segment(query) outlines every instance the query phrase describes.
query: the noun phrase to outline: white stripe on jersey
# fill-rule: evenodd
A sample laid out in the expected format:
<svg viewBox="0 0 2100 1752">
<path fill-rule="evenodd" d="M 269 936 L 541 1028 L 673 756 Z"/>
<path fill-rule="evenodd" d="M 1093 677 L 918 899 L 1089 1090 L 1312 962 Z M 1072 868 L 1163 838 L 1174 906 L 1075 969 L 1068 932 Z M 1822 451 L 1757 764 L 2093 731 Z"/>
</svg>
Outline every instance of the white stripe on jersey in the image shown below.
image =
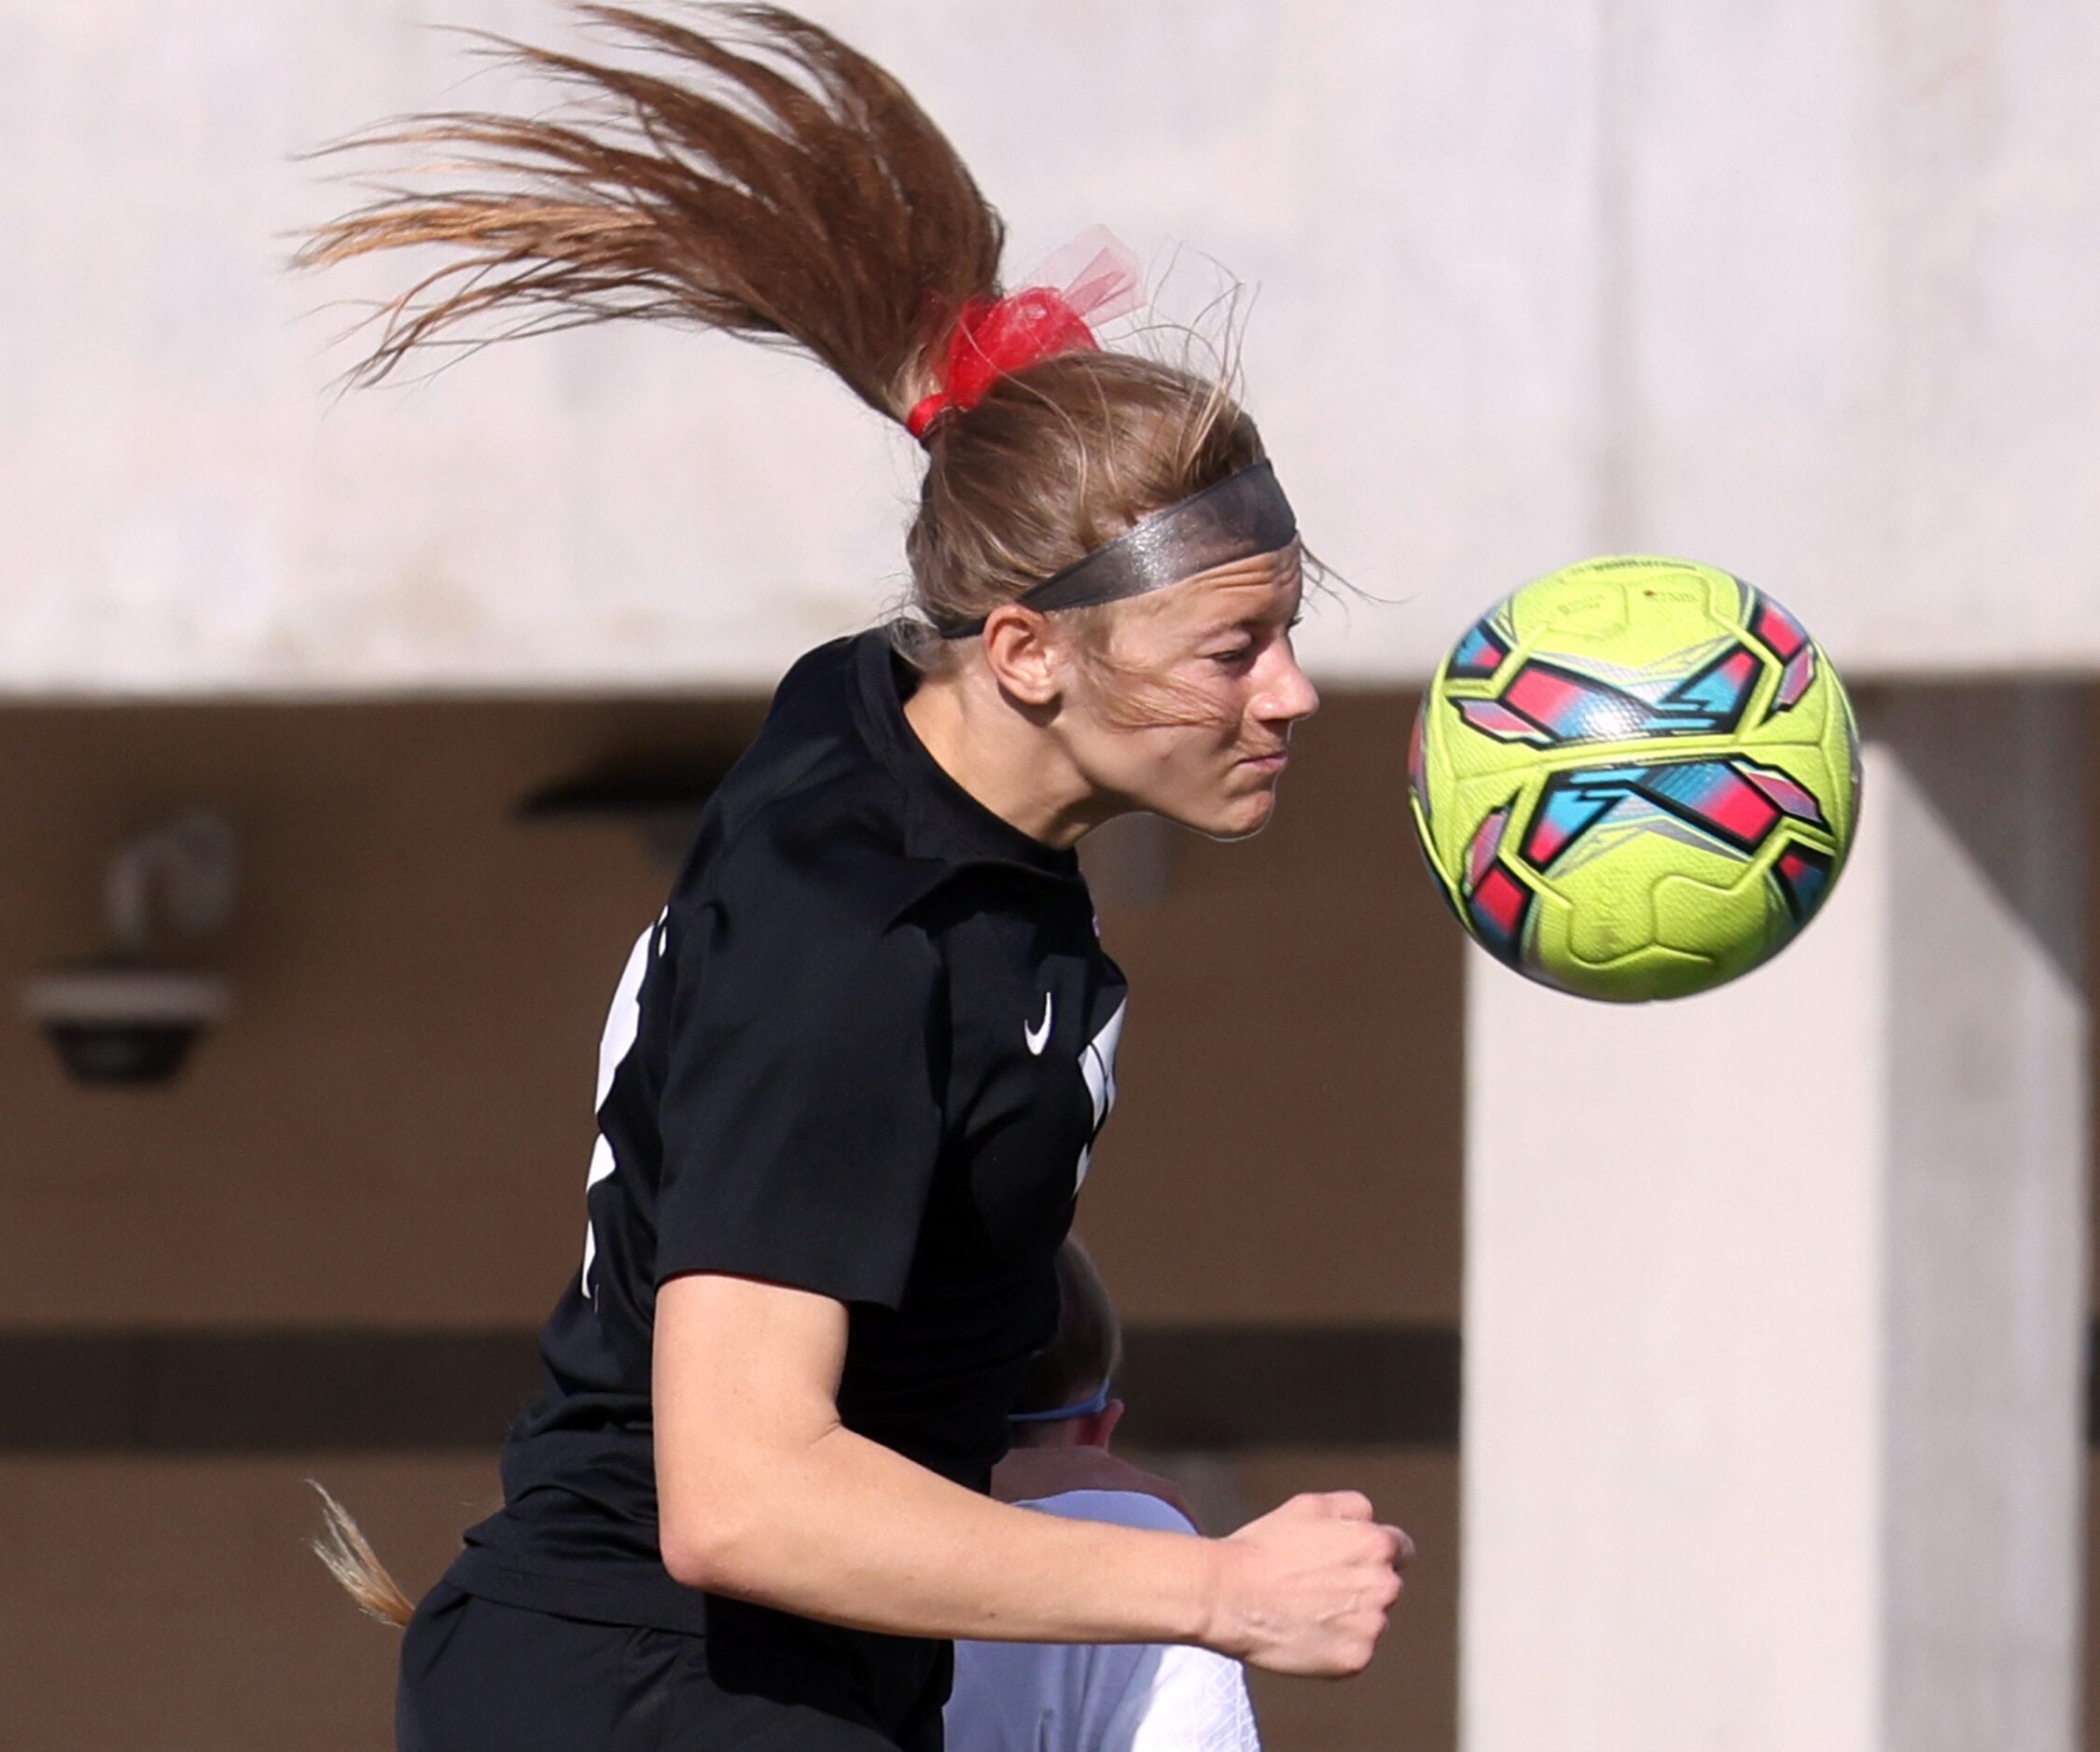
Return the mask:
<svg viewBox="0 0 2100 1752">
<path fill-rule="evenodd" d="M 637 938 L 620 975 L 601 1037 L 593 1113 L 602 1110 L 619 1070 L 635 1043 L 640 1024 L 640 994 L 652 949 L 660 954 L 668 937 L 666 910 Z M 586 1181 L 586 1192 L 617 1171 L 611 1146 L 602 1132 L 595 1141 Z M 579 1286 L 586 1299 L 591 1296 L 590 1278 L 596 1253 L 595 1230 L 588 1220 Z"/>
<path fill-rule="evenodd" d="M 1116 1057 L 1128 1004 L 1127 996 L 1081 1053 L 1079 1066 L 1091 1101 L 1093 1118 L 1093 1133 L 1096 1137 L 1113 1108 L 1117 1097 Z M 1075 1190 L 1084 1184 L 1091 1163 L 1092 1138 L 1081 1152 L 1077 1168 Z"/>
</svg>

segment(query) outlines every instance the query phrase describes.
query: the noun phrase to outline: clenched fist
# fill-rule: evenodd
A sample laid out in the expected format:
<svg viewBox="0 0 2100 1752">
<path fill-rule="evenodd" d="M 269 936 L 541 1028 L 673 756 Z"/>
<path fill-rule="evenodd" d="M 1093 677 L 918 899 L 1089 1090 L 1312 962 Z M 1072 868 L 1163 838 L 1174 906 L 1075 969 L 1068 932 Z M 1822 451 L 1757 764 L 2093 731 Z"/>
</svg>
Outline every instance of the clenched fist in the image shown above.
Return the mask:
<svg viewBox="0 0 2100 1752">
<path fill-rule="evenodd" d="M 1219 1542 L 1213 1611 L 1203 1645 L 1273 1672 L 1340 1678 L 1366 1667 L 1402 1587 L 1400 1573 L 1413 1555 L 1413 1543 L 1401 1529 L 1376 1522 L 1370 1502 L 1357 1492 L 1300 1495 Z"/>
</svg>

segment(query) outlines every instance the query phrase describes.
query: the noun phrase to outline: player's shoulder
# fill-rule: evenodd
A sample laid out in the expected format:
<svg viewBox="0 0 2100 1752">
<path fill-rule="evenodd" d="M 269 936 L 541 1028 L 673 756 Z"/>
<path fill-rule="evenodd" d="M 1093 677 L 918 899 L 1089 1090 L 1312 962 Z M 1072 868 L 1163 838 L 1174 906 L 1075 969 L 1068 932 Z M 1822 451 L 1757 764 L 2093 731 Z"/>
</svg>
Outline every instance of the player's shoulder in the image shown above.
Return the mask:
<svg viewBox="0 0 2100 1752">
<path fill-rule="evenodd" d="M 795 922 L 794 928 L 856 936 L 883 928 L 926 881 L 905 846 L 900 807 L 885 774 L 842 762 L 828 770 L 813 771 L 760 800 L 729 824 L 686 886 L 690 897 Z"/>
<path fill-rule="evenodd" d="M 1078 1490 L 1024 1502 L 1020 1506 L 1063 1518 L 1102 1523 L 1143 1530 L 1192 1534 L 1199 1531 L 1185 1514 L 1159 1497 L 1135 1491 Z"/>
<path fill-rule="evenodd" d="M 783 681 L 761 730 L 710 800 L 675 890 L 674 908 L 709 905 L 754 919 L 759 915 L 830 947 L 882 930 L 926 881 L 906 846 L 906 800 L 895 776 L 871 747 L 852 702 L 856 668 L 867 661 L 864 646 L 880 633 L 832 642 L 804 656 Z"/>
</svg>

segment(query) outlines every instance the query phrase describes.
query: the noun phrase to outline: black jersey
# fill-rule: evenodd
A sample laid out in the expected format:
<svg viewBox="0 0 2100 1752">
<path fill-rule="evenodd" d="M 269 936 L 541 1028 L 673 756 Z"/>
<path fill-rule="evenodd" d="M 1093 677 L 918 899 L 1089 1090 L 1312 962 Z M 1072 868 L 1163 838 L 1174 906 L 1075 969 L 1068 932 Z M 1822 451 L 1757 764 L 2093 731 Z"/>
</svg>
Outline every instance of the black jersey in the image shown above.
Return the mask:
<svg viewBox="0 0 2100 1752">
<path fill-rule="evenodd" d="M 1078 860 L 1013 828 L 951 781 L 917 741 L 900 709 L 911 674 L 875 632 L 813 651 L 785 679 L 758 736 L 710 803 L 667 909 L 633 947 L 603 1039 L 583 1263 L 544 1330 L 542 1395 L 511 1431 L 504 1452 L 505 1508 L 472 1530 L 452 1579 L 481 1596 L 582 1619 L 703 1633 L 730 1657 L 861 1675 L 939 1646 L 839 1632 L 709 1596 L 673 1581 L 659 1559 L 650 1406 L 651 1328 L 657 1286 L 681 1272 L 725 1272 L 795 1286 L 848 1304 L 849 1338 L 837 1403 L 844 1425 L 974 1489 L 986 1486 L 1026 1364 L 1051 1338 L 1057 1313 L 1053 1265 L 1094 1138 L 1111 1105 L 1125 982 L 1102 948 Z"/>
</svg>

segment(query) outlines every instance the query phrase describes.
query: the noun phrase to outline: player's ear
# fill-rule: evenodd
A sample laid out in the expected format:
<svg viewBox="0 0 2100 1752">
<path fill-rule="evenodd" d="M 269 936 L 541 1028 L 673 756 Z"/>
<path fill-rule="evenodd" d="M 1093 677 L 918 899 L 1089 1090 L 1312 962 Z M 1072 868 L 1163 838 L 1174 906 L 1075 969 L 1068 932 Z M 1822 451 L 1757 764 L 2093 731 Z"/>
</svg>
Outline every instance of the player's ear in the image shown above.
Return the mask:
<svg viewBox="0 0 2100 1752">
<path fill-rule="evenodd" d="M 1119 1399 L 1110 1399 L 1102 1411 L 1086 1420 L 1086 1427 L 1080 1439 L 1087 1445 L 1106 1449 L 1110 1444 L 1110 1439 L 1126 1409 L 1124 1402 Z"/>
<path fill-rule="evenodd" d="M 987 618 L 980 637 L 984 658 L 1003 691 L 1024 705 L 1042 708 L 1056 704 L 1063 688 L 1063 652 L 1057 636 L 1045 616 L 1011 603 L 994 609 Z"/>
</svg>

